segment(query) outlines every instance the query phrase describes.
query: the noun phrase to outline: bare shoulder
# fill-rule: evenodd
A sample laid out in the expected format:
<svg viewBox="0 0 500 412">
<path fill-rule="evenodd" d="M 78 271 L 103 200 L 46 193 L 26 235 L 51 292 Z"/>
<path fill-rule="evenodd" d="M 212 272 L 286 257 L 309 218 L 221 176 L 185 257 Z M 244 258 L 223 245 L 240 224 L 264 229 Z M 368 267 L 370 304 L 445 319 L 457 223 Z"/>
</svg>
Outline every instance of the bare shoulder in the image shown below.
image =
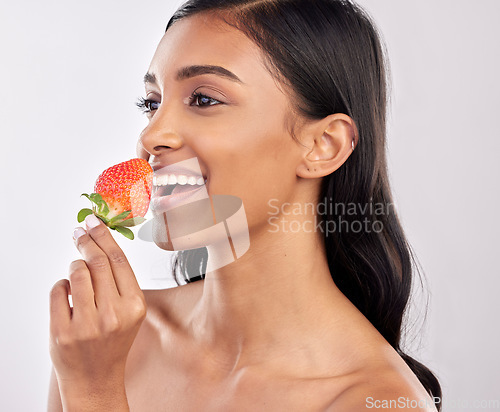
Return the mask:
<svg viewBox="0 0 500 412">
<path fill-rule="evenodd" d="M 201 285 L 195 285 L 199 281 L 194 283 L 172 288 L 159 290 L 145 290 L 143 291 L 147 307 L 147 312 L 146 317 L 141 326 L 131 348 L 127 362 L 127 368 L 131 374 L 135 373 L 138 369 L 142 369 L 148 366 L 147 359 L 150 359 L 153 364 L 157 359 L 165 355 L 166 348 L 175 347 L 179 343 L 179 339 L 182 334 L 183 324 L 187 316 L 196 303 L 202 290 Z"/>
<path fill-rule="evenodd" d="M 371 410 L 379 410 L 398 411 L 402 410 L 424 412 L 436 412 L 433 400 L 411 372 L 403 371 L 396 367 L 388 366 L 378 370 L 368 369 L 358 374 L 350 386 L 345 389 L 342 393 L 336 396 L 326 411 L 331 412 Z"/>
</svg>

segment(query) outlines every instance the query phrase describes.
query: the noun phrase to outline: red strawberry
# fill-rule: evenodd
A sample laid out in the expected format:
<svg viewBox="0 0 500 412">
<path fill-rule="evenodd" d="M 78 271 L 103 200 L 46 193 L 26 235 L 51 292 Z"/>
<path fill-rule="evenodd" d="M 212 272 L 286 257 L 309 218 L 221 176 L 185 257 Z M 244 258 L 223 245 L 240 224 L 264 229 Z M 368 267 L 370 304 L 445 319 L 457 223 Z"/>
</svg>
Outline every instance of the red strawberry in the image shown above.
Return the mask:
<svg viewBox="0 0 500 412">
<path fill-rule="evenodd" d="M 130 239 L 134 238 L 133 232 L 127 228 L 140 224 L 146 220 L 142 217 L 146 214 L 149 206 L 152 188 L 153 171 L 149 163 L 144 159 L 136 158 L 110 167 L 100 174 L 95 184 L 94 193 L 89 195 L 85 193 L 81 196 L 86 196 L 93 204 L 92 209 L 82 209 L 78 214 L 78 222 L 82 222 L 88 214 L 94 213 L 98 217 L 109 227 L 121 233 Z"/>
</svg>

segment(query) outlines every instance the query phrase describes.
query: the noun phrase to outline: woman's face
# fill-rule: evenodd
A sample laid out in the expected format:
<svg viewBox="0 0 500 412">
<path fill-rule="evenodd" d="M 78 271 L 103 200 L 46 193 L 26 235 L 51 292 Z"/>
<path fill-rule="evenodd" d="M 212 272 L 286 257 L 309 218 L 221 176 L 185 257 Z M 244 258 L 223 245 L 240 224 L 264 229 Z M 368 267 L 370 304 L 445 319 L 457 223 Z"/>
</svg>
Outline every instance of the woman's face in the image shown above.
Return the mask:
<svg viewBox="0 0 500 412">
<path fill-rule="evenodd" d="M 166 32 L 157 49 L 145 78 L 146 97 L 150 111 L 147 115 L 150 122 L 141 134 L 140 143 L 150 155 L 149 161 L 165 166 L 196 157 L 207 180 L 206 187 L 209 195 L 220 194 L 237 196 L 242 199 L 250 231 L 266 230 L 270 199 L 277 199 L 273 203 L 289 201 L 293 198 L 297 177 L 295 171 L 304 149 L 292 139 L 286 121 L 291 114 L 289 98 L 284 94 L 264 65 L 260 49 L 240 31 L 209 15 L 200 14 L 178 21 Z M 211 70 L 202 67 L 212 66 Z"/>
</svg>

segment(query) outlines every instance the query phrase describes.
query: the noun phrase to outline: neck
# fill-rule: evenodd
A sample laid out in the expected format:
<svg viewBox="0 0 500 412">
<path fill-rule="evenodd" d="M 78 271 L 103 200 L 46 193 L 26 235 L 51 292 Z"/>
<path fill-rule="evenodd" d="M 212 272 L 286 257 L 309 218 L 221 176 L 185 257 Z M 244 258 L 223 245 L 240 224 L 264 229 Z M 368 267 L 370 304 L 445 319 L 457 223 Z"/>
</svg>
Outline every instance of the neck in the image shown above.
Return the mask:
<svg viewBox="0 0 500 412">
<path fill-rule="evenodd" d="M 190 318 L 190 327 L 195 340 L 199 342 L 211 353 L 218 353 L 225 365 L 231 370 L 246 364 L 289 356 L 297 350 L 315 351 L 321 344 L 320 336 L 331 332 L 339 315 L 339 304 L 344 303 L 346 299 L 333 282 L 326 259 L 321 233 L 300 231 L 296 233 L 280 231 L 271 234 L 267 229 L 250 234 L 250 247 L 246 254 L 231 264 L 207 273 L 203 285 L 203 293 Z"/>
</svg>

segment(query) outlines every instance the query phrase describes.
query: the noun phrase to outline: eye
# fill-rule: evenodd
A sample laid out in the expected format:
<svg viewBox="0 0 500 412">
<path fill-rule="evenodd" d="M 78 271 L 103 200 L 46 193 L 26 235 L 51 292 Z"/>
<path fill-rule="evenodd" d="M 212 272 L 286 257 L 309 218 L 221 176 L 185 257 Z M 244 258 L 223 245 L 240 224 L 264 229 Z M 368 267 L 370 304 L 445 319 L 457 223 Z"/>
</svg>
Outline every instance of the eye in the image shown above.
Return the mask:
<svg viewBox="0 0 500 412">
<path fill-rule="evenodd" d="M 160 102 L 158 102 L 140 97 L 136 103 L 136 105 L 139 109 L 141 112 L 146 114 L 156 110 L 160 107 Z"/>
<path fill-rule="evenodd" d="M 190 96 L 189 103 L 190 106 L 205 107 L 213 106 L 218 104 L 222 104 L 222 102 L 208 96 L 204 95 L 200 93 L 195 92 Z"/>
</svg>

